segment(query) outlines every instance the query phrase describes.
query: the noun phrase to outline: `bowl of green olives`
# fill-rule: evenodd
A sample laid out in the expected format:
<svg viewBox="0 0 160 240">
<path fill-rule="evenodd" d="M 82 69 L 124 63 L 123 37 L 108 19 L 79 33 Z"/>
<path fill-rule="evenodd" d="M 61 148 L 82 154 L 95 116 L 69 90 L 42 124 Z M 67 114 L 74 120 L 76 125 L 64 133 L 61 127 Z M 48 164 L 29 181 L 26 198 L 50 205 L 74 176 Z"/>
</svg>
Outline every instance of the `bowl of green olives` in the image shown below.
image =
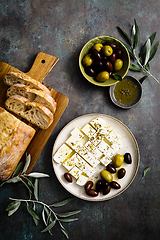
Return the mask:
<svg viewBox="0 0 160 240">
<path fill-rule="evenodd" d="M 95 85 L 104 87 L 109 86 L 116 84 L 119 81 L 115 79 L 114 74 L 121 76 L 122 78 L 123 79 L 127 73 L 129 68 L 130 63 L 130 59 L 128 51 L 121 41 L 113 37 L 109 36 L 99 36 L 92 39 L 85 44 L 80 53 L 79 58 L 79 66 L 82 73 L 85 78 L 90 82 Z"/>
</svg>

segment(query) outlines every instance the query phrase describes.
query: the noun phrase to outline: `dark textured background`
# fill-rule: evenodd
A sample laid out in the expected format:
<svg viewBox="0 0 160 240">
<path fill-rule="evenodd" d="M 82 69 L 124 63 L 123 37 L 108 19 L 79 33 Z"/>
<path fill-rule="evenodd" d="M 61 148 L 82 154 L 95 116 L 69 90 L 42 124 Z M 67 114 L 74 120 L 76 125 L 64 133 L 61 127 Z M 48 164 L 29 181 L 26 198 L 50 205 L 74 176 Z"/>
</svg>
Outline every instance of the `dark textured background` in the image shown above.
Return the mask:
<svg viewBox="0 0 160 240">
<path fill-rule="evenodd" d="M 28 72 L 38 52 L 41 51 L 58 57 L 59 61 L 45 79 L 44 82 L 56 90 L 66 95 L 70 99 L 69 104 L 43 150 L 36 163 L 33 170 L 50 174 L 50 178 L 40 180 L 40 199 L 47 203 L 54 203 L 72 196 L 61 185 L 57 179 L 53 170 L 51 156 L 53 144 L 60 130 L 69 122 L 79 116 L 90 113 L 101 113 L 113 116 L 123 122 L 132 132 L 136 138 L 139 145 L 141 159 L 139 169 L 135 180 L 125 192 L 112 200 L 101 202 L 88 202 L 77 198 L 68 205 L 56 210 L 60 212 L 81 209 L 81 213 L 77 215 L 80 220 L 68 224 L 64 223 L 71 240 L 95 240 L 99 239 L 108 240 L 158 240 L 160 233 L 160 186 L 159 182 L 160 172 L 159 162 L 160 158 L 160 126 L 159 122 L 160 114 L 160 86 L 152 78 L 148 78 L 143 84 L 143 96 L 141 101 L 135 108 L 128 110 L 122 110 L 111 103 L 108 92 L 109 88 L 101 88 L 92 85 L 83 78 L 78 66 L 78 56 L 83 45 L 92 38 L 101 35 L 111 35 L 123 40 L 117 29 L 118 25 L 129 34 L 135 17 L 140 29 L 142 44 L 154 31 L 158 32 L 155 41 L 160 40 L 160 1 L 150 0 L 115 0 L 111 1 L 107 0 L 82 1 L 74 0 L 22 0 L 0 0 L 0 61 L 6 62 L 24 72 Z M 53 237 L 46 233 L 40 233 L 44 226 L 41 221 L 37 228 L 28 213 L 24 203 L 13 216 L 8 217 L 5 208 L 10 202 L 9 197 L 27 198 L 28 194 L 20 184 L 7 184 L 0 188 L 0 239 L 21 240 L 42 239 L 66 239 L 56 224 L 53 230 Z M 159 79 L 160 61 L 160 49 L 150 64 L 152 73 Z M 152 168 L 143 180 L 142 178 L 143 170 L 148 166 Z M 142 73 L 127 73 L 138 78 L 143 77 Z"/>
</svg>

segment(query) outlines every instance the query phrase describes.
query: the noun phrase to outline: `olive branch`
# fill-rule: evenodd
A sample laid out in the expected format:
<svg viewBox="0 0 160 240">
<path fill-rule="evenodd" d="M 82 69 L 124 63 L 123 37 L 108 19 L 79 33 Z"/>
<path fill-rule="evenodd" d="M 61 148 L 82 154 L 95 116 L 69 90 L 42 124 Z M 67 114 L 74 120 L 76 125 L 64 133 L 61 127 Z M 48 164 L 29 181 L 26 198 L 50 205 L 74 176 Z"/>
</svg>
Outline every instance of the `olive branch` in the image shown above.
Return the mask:
<svg viewBox="0 0 160 240">
<path fill-rule="evenodd" d="M 158 83 L 160 83 L 157 78 L 152 75 L 150 71 L 150 66 L 149 64 L 155 55 L 157 51 L 159 43 L 159 41 L 158 40 L 152 48 L 152 45 L 156 36 L 156 32 L 153 33 L 147 40 L 143 45 L 138 55 L 137 55 L 136 51 L 140 44 L 140 33 L 139 28 L 137 24 L 136 19 L 134 19 L 134 25 L 132 26 L 131 33 L 131 37 L 129 37 L 127 33 L 119 27 L 118 28 L 127 40 L 128 44 L 123 43 L 127 49 L 129 53 L 131 58 L 137 63 L 137 65 L 130 63 L 130 65 L 129 69 L 133 71 L 142 71 L 146 74 L 139 80 L 141 83 L 149 76 L 150 76 Z"/>
<path fill-rule="evenodd" d="M 12 175 L 10 179 L 1 184 L 1 186 L 5 183 L 13 183 L 22 182 L 28 190 L 29 192 L 29 199 L 26 199 L 8 198 L 13 201 L 7 206 L 6 211 L 8 211 L 8 216 L 10 216 L 14 214 L 19 208 L 22 202 L 26 203 L 27 210 L 28 212 L 32 217 L 36 225 L 38 225 L 40 218 L 40 214 L 39 216 L 37 205 L 39 205 L 43 206 L 43 209 L 41 213 L 43 222 L 44 222 L 45 228 L 40 232 L 47 232 L 47 231 L 52 235 L 51 229 L 55 226 L 56 223 L 58 223 L 61 230 L 68 240 L 69 238 L 68 234 L 65 228 L 62 224 L 62 222 L 70 223 L 71 222 L 78 220 L 78 218 L 69 218 L 69 217 L 79 213 L 81 210 L 74 211 L 70 212 L 61 213 L 57 213 L 52 209 L 55 208 L 60 207 L 65 205 L 74 199 L 75 198 L 69 198 L 65 200 L 55 203 L 49 205 L 41 201 L 39 201 L 39 178 L 48 177 L 50 176 L 47 174 L 35 172 L 27 174 L 26 172 L 30 164 L 31 160 L 31 156 L 26 154 L 26 160 L 25 165 L 21 162 L 18 164 Z"/>
</svg>

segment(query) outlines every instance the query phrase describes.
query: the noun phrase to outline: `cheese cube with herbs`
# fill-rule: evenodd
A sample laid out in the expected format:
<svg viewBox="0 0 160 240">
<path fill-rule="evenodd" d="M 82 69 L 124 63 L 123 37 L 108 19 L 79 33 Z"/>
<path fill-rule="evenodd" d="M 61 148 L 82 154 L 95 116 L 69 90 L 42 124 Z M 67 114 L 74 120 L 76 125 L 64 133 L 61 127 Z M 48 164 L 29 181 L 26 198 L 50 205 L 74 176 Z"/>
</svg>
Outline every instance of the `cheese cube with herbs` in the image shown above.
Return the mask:
<svg viewBox="0 0 160 240">
<path fill-rule="evenodd" d="M 83 176 L 83 172 L 79 177 L 76 182 L 78 184 L 76 185 L 83 186 L 84 186 L 88 180 L 88 177 L 84 175 Z"/>
<path fill-rule="evenodd" d="M 87 148 L 99 161 L 100 159 L 103 155 L 104 154 L 100 151 L 99 150 L 98 148 L 93 145 L 90 141 L 87 141 L 85 145 L 86 149 Z"/>
<path fill-rule="evenodd" d="M 89 177 L 90 177 L 95 173 L 95 169 L 88 164 L 82 157 L 77 154 L 76 155 L 77 159 L 76 166 L 84 173 Z"/>
<path fill-rule="evenodd" d="M 76 179 L 78 179 L 82 173 L 82 172 L 79 168 L 75 166 L 76 167 L 74 167 L 68 172 Z"/>
<path fill-rule="evenodd" d="M 84 139 L 85 136 L 81 131 L 79 127 L 77 127 L 71 131 L 71 135 L 76 139 L 79 141 L 83 139 Z"/>
<path fill-rule="evenodd" d="M 72 136 L 70 136 L 66 141 L 65 143 L 68 145 L 69 145 L 69 147 L 76 151 L 80 150 L 79 149 L 83 147 L 83 145 L 80 141 L 76 139 Z"/>
<path fill-rule="evenodd" d="M 69 171 L 75 166 L 76 166 L 76 165 L 78 161 L 77 156 L 76 152 L 74 155 L 73 155 L 68 159 L 61 164 Z"/>
<path fill-rule="evenodd" d="M 92 167 L 96 167 L 99 163 L 99 160 L 95 158 L 93 154 L 85 149 L 84 147 L 83 149 L 79 150 L 78 153 L 81 157 L 85 159 Z"/>
<path fill-rule="evenodd" d="M 63 144 L 57 151 L 54 155 L 54 157 L 53 157 L 55 161 L 55 162 L 60 163 L 62 163 L 73 154 L 73 153 L 72 149 L 65 144 Z"/>
<path fill-rule="evenodd" d="M 96 133 L 96 131 L 93 127 L 88 124 L 86 124 L 82 129 L 83 132 L 87 135 L 89 139 Z"/>
<path fill-rule="evenodd" d="M 101 128 L 102 130 L 106 125 L 105 119 L 104 121 L 102 118 L 96 118 L 90 121 L 90 125 L 92 125 L 98 132 Z"/>
<path fill-rule="evenodd" d="M 105 156 L 100 160 L 100 161 L 102 165 L 106 166 L 113 161 L 109 158 Z"/>
</svg>

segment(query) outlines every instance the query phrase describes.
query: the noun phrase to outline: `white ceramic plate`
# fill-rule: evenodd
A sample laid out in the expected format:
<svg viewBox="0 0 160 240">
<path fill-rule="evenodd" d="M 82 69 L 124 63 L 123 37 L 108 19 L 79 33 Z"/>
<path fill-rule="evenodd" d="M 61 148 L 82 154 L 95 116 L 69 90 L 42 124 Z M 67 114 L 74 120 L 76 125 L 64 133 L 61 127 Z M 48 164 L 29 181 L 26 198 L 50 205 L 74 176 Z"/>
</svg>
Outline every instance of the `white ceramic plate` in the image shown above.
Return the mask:
<svg viewBox="0 0 160 240">
<path fill-rule="evenodd" d="M 85 193 L 84 186 L 78 186 L 76 183 L 74 177 L 72 183 L 67 182 L 64 177 L 64 173 L 68 171 L 60 164 L 58 164 L 53 160 L 52 160 L 55 173 L 58 179 L 64 188 L 72 194 L 81 199 L 91 201 L 101 201 L 108 200 L 112 198 L 117 196 L 127 189 L 134 179 L 138 170 L 139 162 L 140 158 L 138 145 L 135 138 L 131 132 L 123 123 L 116 119 L 107 115 L 99 114 L 87 114 L 89 115 L 84 115 L 75 119 L 69 123 L 62 129 L 57 138 L 54 144 L 53 149 L 52 156 L 65 141 L 70 135 L 70 132 L 76 127 L 81 127 L 92 120 L 94 118 L 100 117 L 104 119 L 106 123 L 114 128 L 116 132 L 120 134 L 123 142 L 123 148 L 118 152 L 123 155 L 127 152 L 131 153 L 132 159 L 132 164 L 127 164 L 124 162 L 122 166 L 126 169 L 126 174 L 123 179 L 118 179 L 116 174 L 114 174 L 114 180 L 118 182 L 122 187 L 119 189 L 111 189 L 110 194 L 104 195 L 101 193 L 96 197 L 89 196 Z"/>
</svg>

